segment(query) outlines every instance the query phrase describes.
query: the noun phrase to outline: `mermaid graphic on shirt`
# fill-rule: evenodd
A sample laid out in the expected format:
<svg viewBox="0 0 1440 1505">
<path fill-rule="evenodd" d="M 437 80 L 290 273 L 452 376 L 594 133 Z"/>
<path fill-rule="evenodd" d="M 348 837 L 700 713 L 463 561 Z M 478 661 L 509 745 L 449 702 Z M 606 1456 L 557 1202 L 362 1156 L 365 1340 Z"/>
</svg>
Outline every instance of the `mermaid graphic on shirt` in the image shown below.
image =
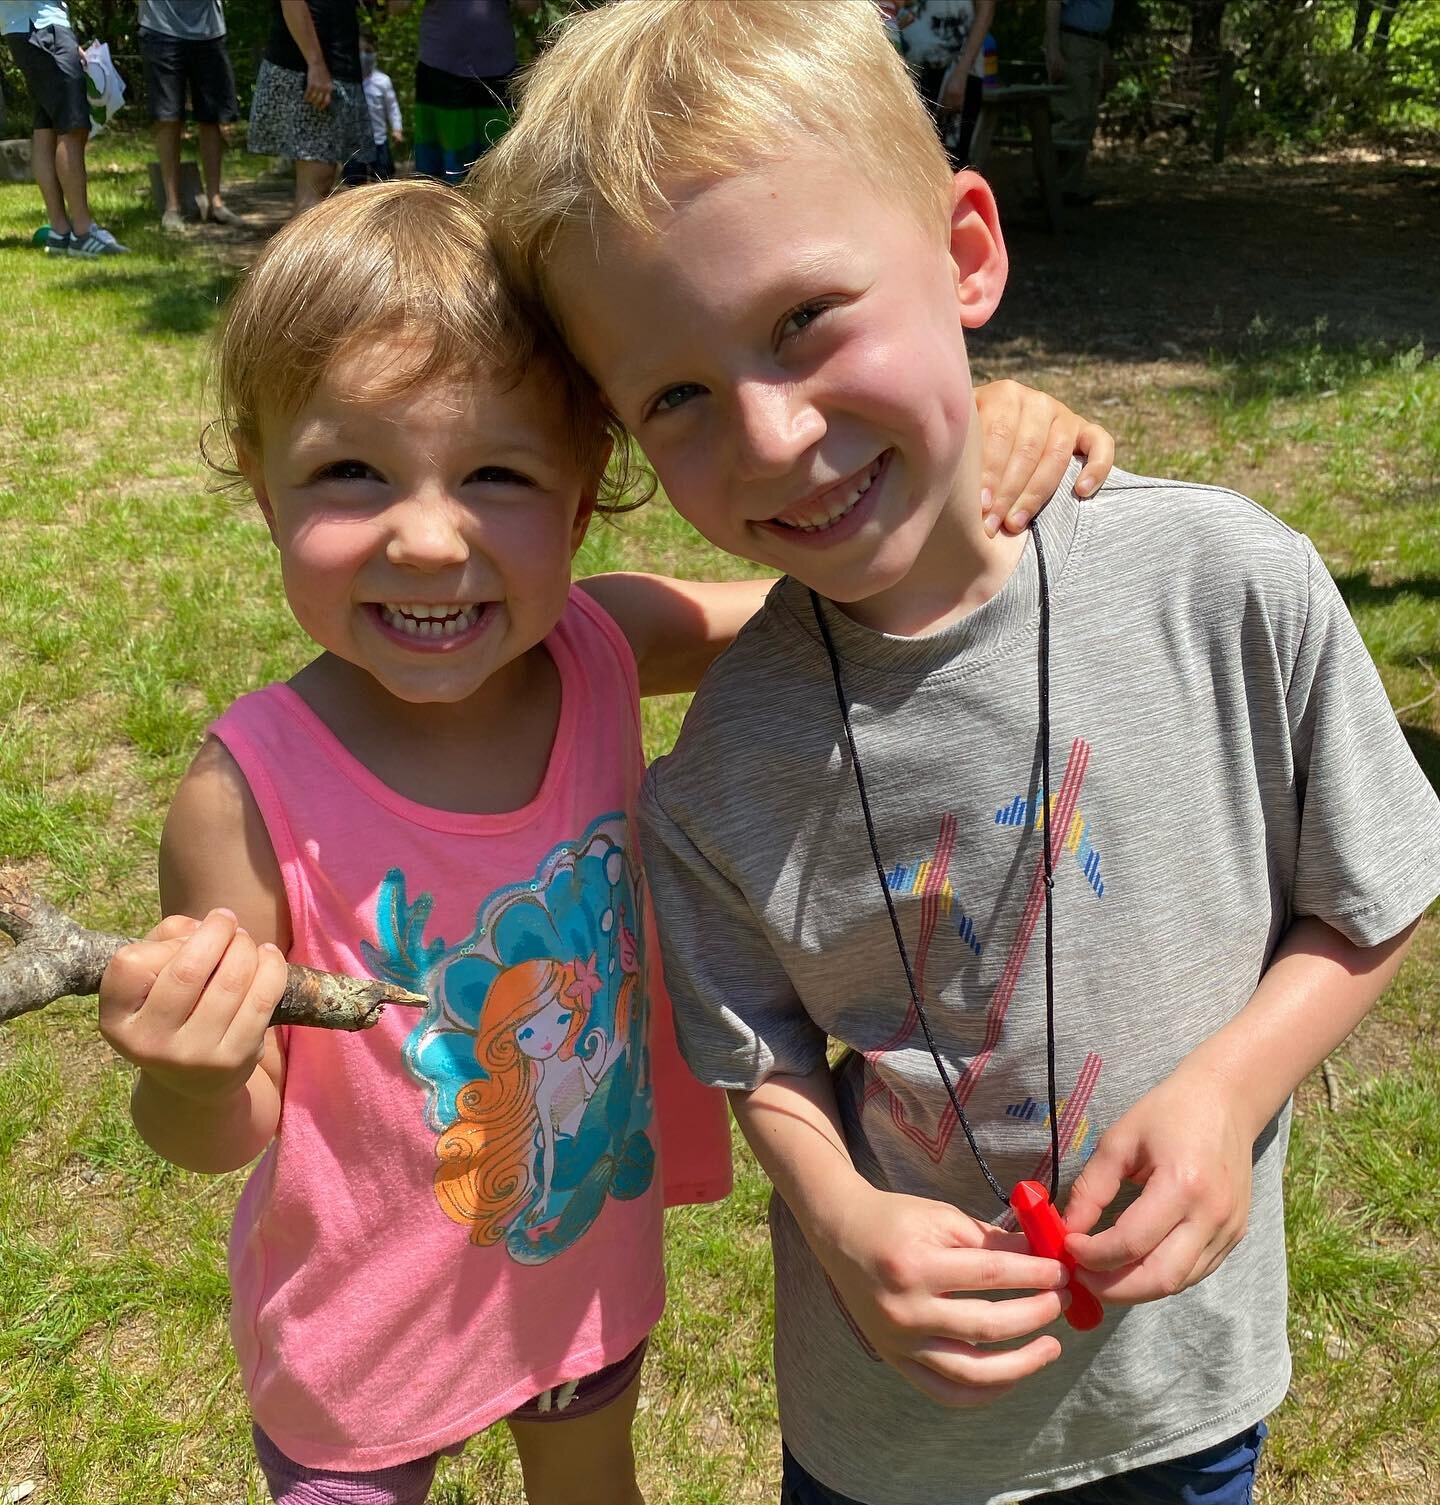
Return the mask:
<svg viewBox="0 0 1440 1505">
<path fill-rule="evenodd" d="M 377 918 L 378 947 L 366 948 L 366 963 L 378 976 L 427 993 L 432 1005 L 405 1043 L 405 1065 L 426 1088 L 428 1121 L 436 1134 L 435 1194 L 438 1207 L 480 1246 L 502 1245 L 518 1263 L 543 1263 L 575 1245 L 598 1218 L 608 1197 L 625 1200 L 643 1194 L 653 1179 L 654 1153 L 648 1129 L 653 1109 L 649 1074 L 641 878 L 629 849 L 625 816 L 614 813 L 595 822 L 578 841 L 557 846 L 540 864 L 533 879 L 498 890 L 479 906 L 473 935 L 457 946 L 423 938 L 431 896 L 407 903 L 403 872 L 391 871 L 380 888 Z"/>
</svg>

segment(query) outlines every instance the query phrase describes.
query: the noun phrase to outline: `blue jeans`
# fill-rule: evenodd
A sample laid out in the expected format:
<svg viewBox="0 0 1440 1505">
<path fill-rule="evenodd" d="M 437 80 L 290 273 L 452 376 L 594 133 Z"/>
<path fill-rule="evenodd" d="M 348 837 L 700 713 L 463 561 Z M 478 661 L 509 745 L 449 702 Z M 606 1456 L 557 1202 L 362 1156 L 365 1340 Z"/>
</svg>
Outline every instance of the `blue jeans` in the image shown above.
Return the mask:
<svg viewBox="0 0 1440 1505">
<path fill-rule="evenodd" d="M 1031 1498 L 1028 1505 L 1251 1505 L 1256 1465 L 1267 1430 L 1263 1420 L 1237 1436 L 1189 1456 L 1141 1468 L 1074 1488 Z M 780 1505 L 862 1505 L 816 1481 L 786 1449 Z"/>
</svg>

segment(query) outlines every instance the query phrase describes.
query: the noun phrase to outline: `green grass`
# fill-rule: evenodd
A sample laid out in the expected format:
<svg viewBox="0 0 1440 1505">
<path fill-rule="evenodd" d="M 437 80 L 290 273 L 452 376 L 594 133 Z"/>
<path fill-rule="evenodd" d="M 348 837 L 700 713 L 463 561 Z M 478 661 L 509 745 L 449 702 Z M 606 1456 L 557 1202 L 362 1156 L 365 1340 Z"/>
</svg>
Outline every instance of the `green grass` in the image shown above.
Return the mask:
<svg viewBox="0 0 1440 1505">
<path fill-rule="evenodd" d="M 165 803 L 207 720 L 247 688 L 294 671 L 308 650 L 282 604 L 266 531 L 246 507 L 210 493 L 197 453 L 206 336 L 233 270 L 196 238 L 163 241 L 142 208 L 144 147 L 115 137 L 97 147 L 96 211 L 136 252 L 124 262 L 49 261 L 24 244 L 38 217 L 34 189 L 0 185 L 0 852 L 22 859 L 54 898 L 100 927 L 140 929 L 153 919 L 152 866 Z M 242 1177 L 200 1178 L 166 1167 L 141 1146 L 127 1123 L 127 1076 L 95 1034 L 92 1003 L 71 1001 L 0 1032 L 0 1487 L 33 1478 L 42 1505 L 263 1498 L 225 1329 L 224 1239 Z M 1440 1300 L 1436 1295 L 1436 1187 L 1440 1182 L 1440 927 L 1430 923 L 1391 995 L 1336 1061 L 1343 1097 L 1334 1112 L 1314 1082 L 1301 1091 L 1289 1176 L 1295 1390 L 1277 1415 L 1262 1486 L 1265 1505 L 1432 1500 L 1440 1463 Z M 1119 410 L 1100 406 L 1110 374 L 1102 360 L 1083 362 L 1063 395 L 1115 426 L 1126 467 L 1237 485 L 1311 533 L 1341 583 L 1422 763 L 1440 778 L 1440 367 L 1421 350 L 1342 348 L 1321 328 L 1289 333 L 1257 326 L 1245 343 Z M 742 1152 L 737 1192 L 724 1207 L 678 1211 L 669 1220 L 672 1297 L 649 1371 L 638 1431 L 645 1483 L 654 1502 L 756 1502 L 774 1498 L 777 1473 L 763 1179 Z M 716 576 L 728 568 L 662 505 L 591 530 L 582 569 L 637 566 Z M 519 1481 L 502 1429 L 443 1470 L 434 1497 L 446 1505 L 516 1499 Z M 678 697 L 646 707 L 651 751 L 669 745 L 684 708 Z"/>
</svg>

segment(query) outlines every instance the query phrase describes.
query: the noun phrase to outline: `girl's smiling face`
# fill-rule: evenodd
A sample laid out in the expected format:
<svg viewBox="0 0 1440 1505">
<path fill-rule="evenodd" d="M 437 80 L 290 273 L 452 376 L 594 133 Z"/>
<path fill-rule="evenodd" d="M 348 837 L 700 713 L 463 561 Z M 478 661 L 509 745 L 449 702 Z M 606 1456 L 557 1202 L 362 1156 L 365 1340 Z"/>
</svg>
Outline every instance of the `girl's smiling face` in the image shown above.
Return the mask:
<svg viewBox="0 0 1440 1505">
<path fill-rule="evenodd" d="M 423 352 L 407 340 L 358 345 L 335 362 L 298 414 L 263 416 L 256 450 L 242 452 L 241 463 L 280 552 L 286 594 L 299 624 L 318 645 L 370 674 L 390 695 L 409 703 L 462 702 L 538 645 L 558 621 L 566 605 L 572 556 L 584 533 L 594 494 L 575 459 L 563 409 L 538 371 L 508 385 L 480 373 L 405 389 L 399 379 Z"/>
<path fill-rule="evenodd" d="M 573 1017 L 573 1008 L 556 995 L 541 1010 L 527 1019 L 516 1031 L 517 1042 L 522 1052 L 531 1059 L 544 1060 L 553 1057 L 564 1043 Z"/>
</svg>

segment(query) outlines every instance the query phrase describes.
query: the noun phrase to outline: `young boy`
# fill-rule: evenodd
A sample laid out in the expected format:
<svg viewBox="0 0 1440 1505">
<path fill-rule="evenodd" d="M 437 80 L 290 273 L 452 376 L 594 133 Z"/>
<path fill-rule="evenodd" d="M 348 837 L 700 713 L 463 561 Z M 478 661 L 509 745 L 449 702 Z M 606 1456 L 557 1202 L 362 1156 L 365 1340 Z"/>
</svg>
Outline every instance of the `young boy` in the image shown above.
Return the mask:
<svg viewBox="0 0 1440 1505">
<path fill-rule="evenodd" d="M 398 144 L 403 140 L 403 122 L 396 92 L 391 78 L 379 68 L 375 37 L 363 32 L 360 39 L 360 56 L 363 90 L 369 116 L 372 147 L 371 152 L 354 155 L 345 165 L 343 176 L 345 182 L 351 186 L 370 181 L 389 181 L 395 177 L 395 168 L 390 142 Z"/>
<path fill-rule="evenodd" d="M 517 261 L 648 457 L 676 509 L 721 549 L 787 572 L 762 611 L 705 679 L 674 753 L 651 770 L 645 798 L 646 845 L 683 1045 L 701 1079 L 727 1087 L 743 1130 L 775 1185 L 776 1347 L 787 1500 L 794 1505 L 971 1505 L 1043 1495 L 1068 1502 L 1248 1501 L 1264 1423 L 1289 1383 L 1281 1179 L 1292 1089 L 1356 1024 L 1388 982 L 1440 880 L 1440 806 L 1414 763 L 1342 601 L 1307 541 L 1232 492 L 1116 474 L 1093 504 L 1062 487 L 1029 538 L 990 537 L 977 521 L 978 445 L 964 337 L 996 309 L 1007 268 L 992 195 L 975 174 L 953 176 L 869 0 L 628 0 L 579 19 L 535 68 L 517 123 L 481 175 Z M 1078 1281 L 1105 1303 L 1093 1331 L 1047 1330 L 1075 1302 L 1062 1263 L 1029 1253 L 1001 1200 L 1020 1179 L 1049 1182 L 1056 1158 Z M 828 1042 L 849 1048 L 832 1073 Z"/>
</svg>

